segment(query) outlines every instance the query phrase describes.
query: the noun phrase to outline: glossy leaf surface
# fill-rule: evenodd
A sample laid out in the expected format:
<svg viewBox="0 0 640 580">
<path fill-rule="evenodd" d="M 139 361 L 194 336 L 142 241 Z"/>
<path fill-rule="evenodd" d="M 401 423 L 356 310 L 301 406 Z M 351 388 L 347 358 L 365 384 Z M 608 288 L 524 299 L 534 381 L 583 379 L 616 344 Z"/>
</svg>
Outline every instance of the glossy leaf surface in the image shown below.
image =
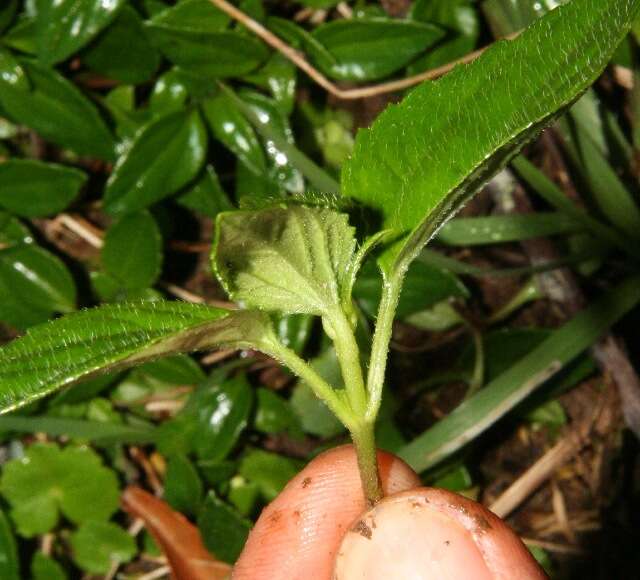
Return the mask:
<svg viewBox="0 0 640 580">
<path fill-rule="evenodd" d="M 117 222 L 107 231 L 101 256 L 104 269 L 120 282 L 124 288 L 132 290 L 146 288 L 154 284 L 160 273 L 162 262 L 162 238 L 158 227 L 153 217 L 145 211 L 127 215 Z"/>
<path fill-rule="evenodd" d="M 38 37 L 38 55 L 41 62 L 48 65 L 57 63 L 64 60 L 90 41 L 97 33 L 111 22 L 120 7 L 124 4 L 124 0 L 36 0 L 36 22 Z"/>
<path fill-rule="evenodd" d="M 362 81 L 379 79 L 391 74 L 404 66 L 430 46 L 436 43 L 444 35 L 443 30 L 431 24 L 418 22 L 379 18 L 375 19 L 356 18 L 336 20 L 318 27 L 313 33 L 313 37 L 327 49 L 337 62 L 328 72 L 336 79 Z"/>
<path fill-rule="evenodd" d="M 173 193 L 193 179 L 203 164 L 206 151 L 206 132 L 198 114 L 194 112 L 181 111 L 164 116 L 147 125 L 137 136 L 131 147 L 119 160 L 107 184 L 104 198 L 105 210 L 114 215 L 134 212 L 147 207 Z"/>
<path fill-rule="evenodd" d="M 381 217 L 383 227 L 393 229 L 402 238 L 386 254 L 383 261 L 389 271 L 397 259 L 408 262 L 465 200 L 510 159 L 518 149 L 580 95 L 599 75 L 640 11 L 640 0 L 573 0 L 570 4 L 556 9 L 533 24 L 516 40 L 499 42 L 471 64 L 458 67 L 439 81 L 425 83 L 412 92 L 400 105 L 388 107 L 369 130 L 359 134 L 353 156 L 342 171 L 342 193 L 361 202 Z"/>
<path fill-rule="evenodd" d="M 0 350 L 0 409 L 6 411 L 43 396 L 55 389 L 102 371 L 127 367 L 159 356 L 177 352 L 187 352 L 219 345 L 266 345 L 270 339 L 270 326 L 265 317 L 259 314 L 244 311 L 229 311 L 216 308 L 182 303 L 158 301 L 111 305 L 80 312 L 31 329 L 26 336 L 12 342 Z"/>
<path fill-rule="evenodd" d="M 21 65 L 27 74 L 31 89 L 24 90 L 6 78 L 3 70 L 0 76 L 0 105 L 11 119 L 38 132 L 40 136 L 82 155 L 88 155 L 109 160 L 114 158 L 114 138 L 93 103 L 71 83 L 55 71 L 31 61 L 21 60 Z"/>
<path fill-rule="evenodd" d="M 78 194 L 80 189 L 86 181 L 87 177 L 85 173 L 76 169 L 55 164 L 39 162 L 35 160 L 11 159 L 0 164 L 0 206 L 22 217 L 43 217 L 63 211 Z"/>
</svg>

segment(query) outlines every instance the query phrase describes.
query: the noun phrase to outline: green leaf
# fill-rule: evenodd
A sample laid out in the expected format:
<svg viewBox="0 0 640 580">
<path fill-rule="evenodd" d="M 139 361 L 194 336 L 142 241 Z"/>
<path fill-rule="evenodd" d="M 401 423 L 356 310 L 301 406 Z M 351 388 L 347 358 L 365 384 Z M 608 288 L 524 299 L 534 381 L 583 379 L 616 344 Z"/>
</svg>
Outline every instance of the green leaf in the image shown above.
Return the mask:
<svg viewBox="0 0 640 580">
<path fill-rule="evenodd" d="M 31 564 L 31 572 L 32 580 L 67 580 L 67 576 L 62 567 L 57 561 L 47 556 L 42 552 L 39 551 L 34 554 Z"/>
<path fill-rule="evenodd" d="M 136 554 L 137 550 L 136 545 L 133 537 L 120 527 L 110 522 L 88 521 L 81 526 L 71 535 L 70 540 L 74 560 L 79 567 L 93 574 L 107 574 L 113 565 L 129 562 Z"/>
<path fill-rule="evenodd" d="M 164 499 L 175 509 L 188 515 L 193 516 L 197 514 L 203 498 L 203 485 L 193 464 L 183 455 L 175 455 L 169 459 L 167 470 L 164 482 Z"/>
<path fill-rule="evenodd" d="M 4 31 L 4 30 L 11 22 L 15 16 L 17 10 L 18 2 L 17 0 L 9 0 L 4 2 L 2 7 L 0 7 L 0 31 Z"/>
<path fill-rule="evenodd" d="M 6 212 L 0 211 L 0 247 L 8 247 L 20 244 L 32 244 L 34 241 L 30 231 L 16 218 Z"/>
<path fill-rule="evenodd" d="M 7 432 L 30 433 L 30 434 L 43 433 L 56 437 L 69 437 L 91 441 L 99 445 L 107 445 L 115 443 L 148 443 L 154 441 L 155 433 L 151 428 L 112 423 L 107 423 L 80 419 L 39 416 L 28 417 L 15 415 L 0 416 L 0 431 Z"/>
<path fill-rule="evenodd" d="M 74 282 L 67 268 L 61 260 L 47 251 L 33 244 L 17 245 L 0 250 L 0 320 L 22 329 L 46 320 L 55 312 L 69 313 L 75 308 L 76 290 Z"/>
<path fill-rule="evenodd" d="M 232 450 L 241 434 L 247 426 L 253 403 L 253 392 L 245 377 L 240 375 L 236 378 L 228 379 L 223 382 L 201 387 L 191 396 L 183 412 L 170 424 L 163 428 L 164 438 L 169 442 L 161 447 L 169 455 L 174 447 L 182 440 L 185 452 L 195 452 L 199 458 L 219 462 L 226 458 Z"/>
<path fill-rule="evenodd" d="M 437 240 L 442 243 L 454 246 L 465 246 L 494 244 L 526 240 L 539 237 L 545 237 L 578 232 L 582 230 L 582 226 L 569 216 L 563 213 L 539 212 L 530 214 L 508 215 L 498 215 L 464 218 L 456 218 L 446 223 L 438 233 Z"/>
<path fill-rule="evenodd" d="M 640 0 L 574 0 L 537 21 L 515 40 L 498 42 L 471 64 L 458 67 L 439 81 L 425 83 L 412 92 L 400 105 L 388 107 L 370 129 L 358 135 L 353 156 L 342 170 L 342 194 L 356 199 L 381 217 L 383 228 L 392 230 L 402 237 L 383 256 L 384 269 L 390 272 L 397 266 L 404 268 L 444 222 L 489 178 L 517 153 L 523 143 L 535 135 L 595 81 L 640 10 Z"/>
<path fill-rule="evenodd" d="M 103 465 L 99 456 L 88 447 L 69 447 L 62 449 L 55 445 L 38 443 L 31 446 L 23 459 L 15 459 L 5 464 L 0 482 L 0 491 L 12 507 L 11 514 L 20 534 L 26 537 L 47 533 L 57 524 L 60 512 L 71 521 L 77 524 L 91 520 L 106 520 L 117 510 L 119 502 L 119 490 L 115 473 Z"/>
<path fill-rule="evenodd" d="M 451 298 L 468 298 L 469 292 L 456 276 L 445 270 L 419 262 L 415 262 L 410 266 L 405 278 L 397 309 L 397 318 L 404 319 L 412 314 L 429 308 L 444 300 Z M 371 317 L 375 317 L 381 297 L 383 281 L 379 271 L 370 259 L 365 264 L 361 270 L 354 286 L 354 295 L 365 312 Z"/>
<path fill-rule="evenodd" d="M 20 580 L 20 569 L 16 541 L 10 524 L 4 512 L 0 510 L 0 577 L 4 580 Z"/>
<path fill-rule="evenodd" d="M 376 80 L 390 75 L 406 65 L 419 54 L 442 38 L 444 32 L 434 25 L 415 21 L 380 18 L 338 19 L 322 25 L 314 30 L 313 37 L 327 49 L 337 62 L 326 72 L 336 79 L 357 81 Z"/>
<path fill-rule="evenodd" d="M 21 63 L 7 50 L 0 49 L 0 71 L 2 71 L 2 80 L 17 90 L 27 91 L 30 87 L 29 79 Z"/>
<path fill-rule="evenodd" d="M 198 525 L 206 548 L 220 560 L 233 564 L 237 559 L 245 543 L 251 527 L 251 523 L 217 497 L 212 490 L 207 497 L 198 519 Z"/>
<path fill-rule="evenodd" d="M 180 352 L 188 352 L 222 345 L 270 350 L 274 339 L 268 318 L 262 314 L 246 311 L 229 311 L 206 306 L 174 302 L 156 301 L 109 305 L 73 314 L 52 322 L 32 328 L 25 336 L 0 349 L 0 410 L 7 411 L 41 397 L 58 388 L 101 372 L 128 367 L 162 355 Z"/>
<path fill-rule="evenodd" d="M 143 289 L 153 285 L 157 280 L 160 274 L 162 263 L 162 238 L 158 227 L 154 219 L 148 211 L 142 211 L 137 213 L 126 215 L 107 230 L 101 255 L 102 263 L 106 271 L 115 278 L 128 290 Z"/>
<path fill-rule="evenodd" d="M 244 456 L 241 462 L 239 472 L 241 476 L 257 485 L 263 497 L 267 501 L 272 501 L 282 490 L 285 486 L 299 471 L 299 466 L 295 461 L 277 454 L 255 449 L 251 451 Z"/>
<path fill-rule="evenodd" d="M 283 114 L 288 115 L 292 114 L 296 90 L 296 67 L 287 59 L 281 54 L 277 53 L 272 55 L 266 63 L 258 70 L 244 77 L 245 80 L 270 91 Z"/>
<path fill-rule="evenodd" d="M 31 61 L 20 60 L 20 64 L 26 72 L 32 88 L 28 92 L 18 87 L 5 77 L 6 69 L 0 70 L 0 106 L 11 119 L 38 132 L 44 139 L 68 148 L 79 154 L 93 156 L 108 160 L 113 160 L 115 144 L 113 137 L 94 105 L 70 82 L 53 70 Z"/>
<path fill-rule="evenodd" d="M 231 151 L 255 174 L 260 175 L 266 171 L 266 161 L 263 149 L 251 125 L 242 114 L 234 102 L 224 93 L 220 93 L 216 96 L 205 100 L 202 104 L 202 111 L 213 135 Z"/>
<path fill-rule="evenodd" d="M 95 41 L 82 55 L 83 62 L 88 68 L 105 76 L 126 83 L 135 84 L 145 82 L 151 78 L 160 64 L 160 53 L 150 44 L 142 20 L 134 8 L 125 5 L 120 11 L 112 25 L 102 34 Z"/>
<path fill-rule="evenodd" d="M 178 198 L 178 203 L 209 218 L 215 218 L 219 213 L 233 209 L 233 205 L 220 184 L 217 174 L 212 166 L 208 165 L 205 169 L 200 179 L 186 192 Z"/>
<path fill-rule="evenodd" d="M 105 210 L 114 215 L 134 212 L 145 208 L 175 192 L 193 179 L 203 164 L 207 146 L 205 130 L 197 112 L 183 111 L 169 114 L 153 121 L 138 134 L 130 149 L 120 158 L 108 181 L 104 197 Z"/>
<path fill-rule="evenodd" d="M 38 38 L 38 58 L 44 64 L 49 65 L 61 62 L 76 52 L 112 21 L 120 7 L 124 4 L 124 0 L 111 0 L 106 2 L 102 0 L 36 0 L 36 18 Z"/>
<path fill-rule="evenodd" d="M 349 226 L 347 216 L 327 209 L 293 206 L 286 208 L 276 208 L 253 212 L 246 211 L 225 213 L 218 216 L 217 227 L 212 256 L 214 271 L 232 299 L 256 308 L 293 313 L 305 313 L 325 316 L 342 307 L 346 309 L 350 307 L 351 286 L 359 265 L 355 254 L 356 246 L 353 228 Z"/>
<path fill-rule="evenodd" d="M 151 40 L 167 59 L 188 73 L 199 77 L 220 78 L 231 76 L 240 76 L 252 71 L 265 61 L 270 53 L 263 43 L 254 37 L 232 31 L 223 30 L 228 22 L 228 17 L 220 12 L 207 0 L 188 0 L 179 3 L 174 7 L 160 13 L 146 23 Z"/>
<path fill-rule="evenodd" d="M 406 461 L 419 473 L 428 469 L 457 451 L 495 423 L 527 397 L 546 380 L 556 373 L 594 343 L 608 328 L 638 304 L 640 297 L 640 278 L 634 277 L 629 279 L 594 302 L 589 307 L 559 329 L 552 332 L 550 336 L 528 354 L 469 399 L 464 402 L 445 418 L 400 450 L 399 456 Z"/>
<path fill-rule="evenodd" d="M 13 213 L 23 217 L 43 217 L 63 211 L 78 194 L 81 187 L 85 184 L 87 177 L 85 173 L 76 169 L 60 165 L 33 160 L 17 159 L 11 159 L 0 164 L 0 205 Z"/>
<path fill-rule="evenodd" d="M 471 0 L 418 0 L 412 5 L 411 14 L 413 19 L 437 25 L 446 30 L 446 36 L 431 50 L 409 66 L 409 74 L 416 74 L 423 71 L 435 68 L 460 58 L 473 51 L 476 45 L 480 31 L 480 25 L 477 8 Z"/>
<path fill-rule="evenodd" d="M 289 402 L 269 389 L 263 388 L 257 389 L 257 408 L 254 423 L 256 430 L 269 434 L 277 434 L 287 432 L 300 432 L 300 425 L 298 419 Z"/>
<path fill-rule="evenodd" d="M 154 115 L 162 115 L 182 109 L 189 95 L 188 88 L 184 81 L 183 77 L 177 69 L 173 68 L 168 71 L 159 77 L 155 84 L 149 100 L 149 107 Z"/>
</svg>

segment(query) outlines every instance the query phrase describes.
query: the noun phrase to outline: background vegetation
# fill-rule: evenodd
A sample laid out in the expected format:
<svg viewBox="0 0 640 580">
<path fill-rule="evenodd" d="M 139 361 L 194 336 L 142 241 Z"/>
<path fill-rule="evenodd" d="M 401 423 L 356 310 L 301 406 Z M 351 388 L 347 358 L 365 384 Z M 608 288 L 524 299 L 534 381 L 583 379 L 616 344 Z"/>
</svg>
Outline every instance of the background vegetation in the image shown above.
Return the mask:
<svg viewBox="0 0 640 580">
<path fill-rule="evenodd" d="M 8 1 L 0 7 L 0 341 L 7 341 L 39 322 L 98 303 L 165 297 L 219 305 L 227 300 L 211 275 L 209 260 L 213 217 L 226 209 L 304 192 L 309 187 L 335 192 L 337 173 L 352 149 L 355 131 L 369 123 L 405 89 L 498 38 L 512 34 L 559 3 L 554 0 L 386 0 L 370 2 L 242 0 L 243 25 L 208 0 Z M 640 236 L 638 165 L 640 99 L 635 91 L 637 44 L 631 35 L 598 85 L 467 206 L 410 269 L 395 325 L 388 387 L 377 431 L 379 445 L 404 457 L 430 483 L 477 498 L 508 519 L 554 577 L 625 577 L 637 571 L 638 483 L 636 434 L 640 434 L 640 383 L 633 367 L 639 352 L 633 340 L 640 296 L 636 244 Z M 263 355 L 222 351 L 198 357 L 178 356 L 80 384 L 0 419 L 0 578 L 46 580 L 87 577 L 158 578 L 168 575 L 167 559 L 140 522 L 163 512 L 165 531 L 172 525 L 161 505 L 144 496 L 129 496 L 126 513 L 119 505 L 124 488 L 135 484 L 158 496 L 197 525 L 206 548 L 223 562 L 234 562 L 259 511 L 314 454 L 348 440 L 345 430 L 304 385 Z M 296 315 L 278 321 L 280 337 L 334 383 L 340 380 L 336 357 L 310 316 Z M 364 345 L 380 296 L 380 275 L 370 262 L 355 285 Z M 260 23 L 312 66 L 305 72 L 246 27 Z M 199 556 L 193 545 L 181 545 L 181 559 Z"/>
</svg>

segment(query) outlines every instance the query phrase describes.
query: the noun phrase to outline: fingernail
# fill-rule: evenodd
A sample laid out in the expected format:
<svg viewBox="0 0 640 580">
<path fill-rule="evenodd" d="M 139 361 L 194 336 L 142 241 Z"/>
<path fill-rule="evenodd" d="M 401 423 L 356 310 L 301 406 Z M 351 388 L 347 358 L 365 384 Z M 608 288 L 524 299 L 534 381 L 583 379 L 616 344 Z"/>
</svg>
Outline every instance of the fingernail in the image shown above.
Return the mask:
<svg viewBox="0 0 640 580">
<path fill-rule="evenodd" d="M 344 537 L 336 559 L 334 580 L 387 580 L 391 578 L 400 578 L 408 580 L 445 579 L 490 580 L 494 578 L 486 564 L 482 554 L 471 533 L 459 522 L 429 503 L 429 499 L 423 495 L 404 494 L 386 498 L 358 519 Z"/>
</svg>

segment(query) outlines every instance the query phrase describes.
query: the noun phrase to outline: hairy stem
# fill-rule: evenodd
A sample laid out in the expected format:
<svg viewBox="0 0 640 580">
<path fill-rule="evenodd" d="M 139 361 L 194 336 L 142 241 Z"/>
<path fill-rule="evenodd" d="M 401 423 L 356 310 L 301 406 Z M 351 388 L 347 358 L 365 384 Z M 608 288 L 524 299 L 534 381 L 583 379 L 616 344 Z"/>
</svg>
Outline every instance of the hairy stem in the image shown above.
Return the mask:
<svg viewBox="0 0 640 580">
<path fill-rule="evenodd" d="M 374 424 L 365 421 L 357 425 L 351 432 L 357 456 L 359 470 L 363 488 L 367 504 L 371 506 L 378 502 L 383 496 L 382 488 L 378 470 L 374 430 Z"/>
<path fill-rule="evenodd" d="M 306 362 L 302 359 L 292 350 L 278 343 L 274 343 L 268 351 L 264 348 L 264 352 L 274 357 L 286 366 L 295 374 L 307 383 L 317 397 L 320 398 L 347 428 L 354 424 L 354 414 L 346 403 L 331 386 Z"/>
<path fill-rule="evenodd" d="M 367 406 L 367 396 L 360 358 L 360 351 L 352 328 L 343 311 L 340 310 L 333 314 L 330 320 L 332 338 L 335 348 L 345 386 L 345 391 L 351 407 L 354 414 L 360 418 L 364 416 Z"/>
<path fill-rule="evenodd" d="M 404 271 L 397 271 L 390 278 L 384 277 L 382 295 L 378 311 L 373 341 L 367 380 L 368 401 L 365 421 L 372 424 L 375 422 L 381 403 L 390 341 L 392 335 L 393 323 L 402 285 Z"/>
</svg>

